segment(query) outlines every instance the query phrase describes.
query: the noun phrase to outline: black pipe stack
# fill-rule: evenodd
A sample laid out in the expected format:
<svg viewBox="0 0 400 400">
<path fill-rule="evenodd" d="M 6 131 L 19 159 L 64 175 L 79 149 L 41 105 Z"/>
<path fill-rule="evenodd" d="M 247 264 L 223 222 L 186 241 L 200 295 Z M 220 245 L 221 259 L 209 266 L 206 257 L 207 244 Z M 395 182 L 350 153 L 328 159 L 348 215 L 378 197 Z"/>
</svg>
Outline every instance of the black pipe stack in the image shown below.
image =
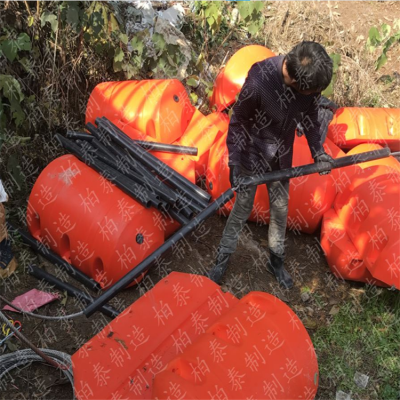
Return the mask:
<svg viewBox="0 0 400 400">
<path fill-rule="evenodd" d="M 161 211 L 164 215 L 168 215 L 182 225 L 186 225 L 197 214 L 201 212 L 208 206 L 211 196 L 153 155 L 148 151 L 158 151 L 194 155 L 198 154 L 196 148 L 152 142 L 133 140 L 106 118 L 96 118 L 96 126 L 90 123 L 85 126 L 90 133 L 69 131 L 66 138 L 58 134 L 56 136 L 64 148 L 95 170 L 145 207 L 154 207 Z"/>
</svg>

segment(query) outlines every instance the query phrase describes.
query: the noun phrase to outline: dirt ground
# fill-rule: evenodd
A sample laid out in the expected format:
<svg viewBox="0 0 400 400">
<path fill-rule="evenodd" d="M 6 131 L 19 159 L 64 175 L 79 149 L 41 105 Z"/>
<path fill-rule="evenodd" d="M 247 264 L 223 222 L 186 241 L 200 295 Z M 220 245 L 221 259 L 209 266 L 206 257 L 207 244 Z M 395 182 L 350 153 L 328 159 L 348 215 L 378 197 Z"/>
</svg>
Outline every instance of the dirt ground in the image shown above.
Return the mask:
<svg viewBox="0 0 400 400">
<path fill-rule="evenodd" d="M 229 268 L 222 286 L 239 298 L 251 291 L 262 291 L 274 294 L 289 305 L 297 314 L 308 329 L 310 336 L 320 326 L 325 325 L 330 322 L 332 309 L 347 299 L 350 286 L 357 287 L 357 283 L 339 282 L 331 273 L 318 243 L 318 233 L 311 235 L 288 231 L 287 240 L 287 266 L 295 280 L 295 287 L 289 291 L 280 289 L 274 278 L 266 271 L 263 256 L 266 252 L 268 227 L 249 222 L 241 237 L 237 251 L 232 257 Z M 226 217 L 216 215 L 207 220 L 204 229 L 210 232 L 198 241 L 193 234 L 188 237 L 182 255 L 168 254 L 160 264 L 152 268 L 142 283 L 119 294 L 111 303 L 117 308 L 122 309 L 129 305 L 171 271 L 176 271 L 203 274 L 212 265 L 216 247 L 226 222 Z M 101 330 L 110 319 L 98 313 L 89 319 L 84 317 L 64 322 L 49 322 L 19 316 L 23 325 L 23 331 L 36 345 L 72 354 L 94 335 Z M 37 368 L 28 368 L 13 375 L 14 381 L 9 381 L 1 395 L 1 399 L 22 399 L 26 398 L 55 399 L 71 399 L 72 393 L 69 383 L 50 367 L 41 366 Z M 10 299 L 33 288 L 47 289 L 39 285 L 36 279 L 23 272 L 20 267 L 17 275 L 10 278 L 0 291 L 5 297 Z M 68 297 L 64 307 L 59 300 L 40 309 L 41 314 L 55 315 L 60 308 L 67 314 L 76 312 L 78 308 L 73 298 Z M 18 258 L 26 258 L 27 250 L 32 262 L 52 273 L 56 273 L 54 267 L 35 255 L 24 246 L 17 246 L 23 250 L 17 253 Z M 301 292 L 308 289 L 312 295 L 309 301 L 305 302 L 301 299 Z M 10 342 L 17 347 L 25 348 L 14 339 Z M 80 284 L 70 280 L 72 284 L 83 289 Z M 321 386 L 325 382 L 321 376 Z"/>
</svg>

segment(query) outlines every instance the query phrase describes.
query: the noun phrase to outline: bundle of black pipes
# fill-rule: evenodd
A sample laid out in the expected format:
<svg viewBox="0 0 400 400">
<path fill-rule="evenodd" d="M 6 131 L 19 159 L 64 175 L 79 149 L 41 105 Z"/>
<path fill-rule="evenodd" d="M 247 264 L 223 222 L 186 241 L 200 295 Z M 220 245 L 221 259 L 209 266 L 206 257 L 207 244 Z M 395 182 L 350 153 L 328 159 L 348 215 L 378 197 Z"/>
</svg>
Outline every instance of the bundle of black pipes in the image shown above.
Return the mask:
<svg viewBox="0 0 400 400">
<path fill-rule="evenodd" d="M 194 215 L 202 211 L 208 204 L 211 196 L 144 149 L 163 151 L 169 151 L 182 154 L 196 154 L 198 149 L 182 146 L 166 145 L 158 143 L 137 141 L 133 140 L 107 119 L 103 117 L 96 119 L 97 127 L 90 123 L 86 125 L 90 135 L 83 132 L 68 132 L 67 136 L 73 140 L 65 138 L 60 135 L 56 135 L 63 147 L 101 174 L 134 199 L 147 208 L 152 206 L 160 210 L 164 215 L 168 215 L 184 226 L 192 219 Z"/>
<path fill-rule="evenodd" d="M 128 272 L 118 281 L 108 289 L 84 310 L 84 314 L 89 317 L 105 304 L 117 295 L 118 292 L 125 288 L 142 274 L 148 270 L 157 258 L 161 257 L 169 249 L 191 232 L 231 199 L 235 196 L 231 188 L 226 191 L 199 214 L 192 219 L 189 223 L 178 230 L 157 249 L 133 269 Z M 283 180 L 310 174 L 328 171 L 332 169 L 339 168 L 377 159 L 384 158 L 399 153 L 390 153 L 390 149 L 384 148 L 382 149 L 343 157 L 335 160 L 333 166 L 329 163 L 315 163 L 287 169 L 271 172 L 254 177 L 243 179 L 243 184 L 251 185 L 260 185 L 269 182 Z"/>
</svg>

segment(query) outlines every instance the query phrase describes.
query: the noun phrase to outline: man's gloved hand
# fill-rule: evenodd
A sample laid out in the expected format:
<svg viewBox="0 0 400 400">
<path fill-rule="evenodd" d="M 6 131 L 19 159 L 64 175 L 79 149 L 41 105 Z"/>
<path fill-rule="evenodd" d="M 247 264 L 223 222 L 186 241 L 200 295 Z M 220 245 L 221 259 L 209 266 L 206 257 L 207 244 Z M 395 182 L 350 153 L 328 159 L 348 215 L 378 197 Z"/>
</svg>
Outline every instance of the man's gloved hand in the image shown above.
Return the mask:
<svg viewBox="0 0 400 400">
<path fill-rule="evenodd" d="M 325 163 L 329 163 L 332 165 L 334 164 L 334 160 L 331 156 L 324 152 L 321 152 L 314 157 L 314 162 L 317 163 L 323 162 Z M 329 174 L 332 171 L 330 170 L 326 171 L 325 171 L 318 173 L 321 175 Z"/>
<path fill-rule="evenodd" d="M 238 193 L 242 192 L 246 190 L 246 187 L 240 184 L 241 173 L 241 169 L 239 165 L 231 165 L 230 168 L 229 181 L 230 179 L 231 187 Z"/>
</svg>

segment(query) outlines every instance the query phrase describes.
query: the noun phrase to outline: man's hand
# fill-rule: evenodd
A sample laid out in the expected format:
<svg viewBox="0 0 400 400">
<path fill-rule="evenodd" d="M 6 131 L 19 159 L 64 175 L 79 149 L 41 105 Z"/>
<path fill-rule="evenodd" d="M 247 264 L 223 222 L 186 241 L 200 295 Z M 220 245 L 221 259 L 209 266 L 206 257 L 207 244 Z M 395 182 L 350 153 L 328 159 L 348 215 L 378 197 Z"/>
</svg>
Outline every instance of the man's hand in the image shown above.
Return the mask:
<svg viewBox="0 0 400 400">
<path fill-rule="evenodd" d="M 334 160 L 331 156 L 324 152 L 322 152 L 314 157 L 314 162 L 317 163 L 323 162 L 324 163 L 329 163 L 332 165 L 334 164 Z M 318 173 L 321 175 L 329 174 L 332 171 L 330 170 L 326 171 L 325 171 Z"/>
<path fill-rule="evenodd" d="M 230 179 L 231 187 L 238 193 L 239 193 L 246 190 L 246 187 L 241 185 L 240 182 L 241 169 L 240 166 L 236 165 L 231 165 L 230 168 L 229 181 Z"/>
</svg>

